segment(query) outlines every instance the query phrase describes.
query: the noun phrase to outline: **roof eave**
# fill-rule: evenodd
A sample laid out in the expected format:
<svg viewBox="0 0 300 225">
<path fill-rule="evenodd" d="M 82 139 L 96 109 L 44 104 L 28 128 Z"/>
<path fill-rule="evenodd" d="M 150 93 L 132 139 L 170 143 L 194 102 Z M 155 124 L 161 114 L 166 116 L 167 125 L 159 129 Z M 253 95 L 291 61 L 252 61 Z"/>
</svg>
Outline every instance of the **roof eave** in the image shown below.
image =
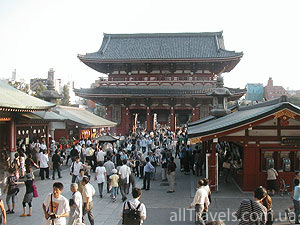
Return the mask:
<svg viewBox="0 0 300 225">
<path fill-rule="evenodd" d="M 216 135 L 220 133 L 225 132 L 234 128 L 242 127 L 248 124 L 258 121 L 262 120 L 273 114 L 278 111 L 283 110 L 281 109 L 287 108 L 299 114 L 300 114 L 300 110 L 294 107 L 289 103 L 284 103 L 278 107 L 262 114 L 256 116 L 243 121 L 238 122 L 227 126 L 215 129 L 213 129 L 209 131 L 202 132 L 191 134 L 189 134 L 189 138 L 203 138 L 203 139 L 207 137 Z"/>
</svg>

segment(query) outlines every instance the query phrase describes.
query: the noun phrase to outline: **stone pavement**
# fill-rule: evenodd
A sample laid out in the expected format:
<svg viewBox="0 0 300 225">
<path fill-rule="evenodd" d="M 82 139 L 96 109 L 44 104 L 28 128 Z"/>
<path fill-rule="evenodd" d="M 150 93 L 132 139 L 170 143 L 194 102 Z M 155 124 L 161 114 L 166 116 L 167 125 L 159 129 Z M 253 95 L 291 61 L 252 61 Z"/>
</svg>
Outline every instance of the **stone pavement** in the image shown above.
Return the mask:
<svg viewBox="0 0 300 225">
<path fill-rule="evenodd" d="M 165 193 L 168 189 L 167 182 L 162 182 L 159 168 L 156 175 L 156 181 L 151 181 L 151 186 L 150 191 L 144 191 L 141 200 L 146 205 L 147 211 L 147 219 L 144 224 L 147 225 L 194 224 L 194 218 L 193 211 L 187 210 L 193 199 L 196 189 L 197 177 L 190 175 L 183 175 L 177 168 L 175 193 Z M 234 219 L 233 214 L 237 209 L 241 200 L 245 198 L 252 198 L 252 193 L 242 193 L 234 183 L 225 184 L 221 179 L 218 193 L 213 193 L 209 219 L 218 218 L 224 220 L 225 224 L 239 224 Z M 19 215 L 22 214 L 22 201 L 24 194 L 25 188 L 21 187 L 17 199 L 15 214 L 8 215 L 8 224 L 23 224 L 38 225 L 42 223 L 43 216 L 42 207 L 42 203 L 46 195 L 52 191 L 53 180 L 46 180 L 42 181 L 37 178 L 36 185 L 39 193 L 39 197 L 33 200 L 33 212 L 31 217 L 20 218 Z M 121 225 L 120 214 L 122 207 L 121 195 L 118 195 L 118 201 L 113 203 L 108 194 L 104 194 L 104 198 L 100 199 L 98 195 L 98 190 L 95 181 L 92 181 L 96 191 L 94 198 L 94 208 L 93 212 L 95 217 L 95 225 Z M 273 196 L 273 207 L 276 213 L 277 220 L 281 215 L 283 221 L 283 212 L 292 202 L 289 196 Z M 71 194 L 69 187 L 72 180 L 66 167 L 62 172 L 63 178 L 55 180 L 64 183 L 65 187 L 63 193 L 65 197 L 70 198 Z M 142 180 L 136 178 L 137 187 L 142 187 Z M 289 224 L 287 221 L 275 222 L 275 224 Z M 130 193 L 129 198 L 132 197 Z M 5 200 L 4 196 L 1 198 Z"/>
</svg>

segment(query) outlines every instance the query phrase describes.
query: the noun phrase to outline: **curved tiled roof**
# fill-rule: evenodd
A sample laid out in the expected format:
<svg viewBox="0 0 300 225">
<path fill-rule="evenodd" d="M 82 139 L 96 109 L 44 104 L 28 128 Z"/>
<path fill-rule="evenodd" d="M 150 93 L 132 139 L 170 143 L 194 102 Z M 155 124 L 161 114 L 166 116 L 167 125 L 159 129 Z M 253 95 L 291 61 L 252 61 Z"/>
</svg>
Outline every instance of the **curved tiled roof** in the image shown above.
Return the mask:
<svg viewBox="0 0 300 225">
<path fill-rule="evenodd" d="M 55 104 L 41 100 L 41 99 L 34 97 L 19 90 L 11 86 L 3 81 L 0 81 L 0 107 L 7 108 L 22 110 L 46 110 L 50 108 L 55 106 Z"/>
<path fill-rule="evenodd" d="M 58 111 L 60 116 L 64 117 L 66 119 L 82 125 L 85 127 L 92 128 L 115 127 L 118 124 L 108 120 L 107 120 L 88 111 L 84 109 L 80 108 L 65 106 L 57 106 L 55 111 Z"/>
<path fill-rule="evenodd" d="M 104 34 L 103 42 L 98 52 L 84 54 L 79 56 L 82 61 L 95 60 L 104 62 L 107 61 L 130 60 L 142 60 L 191 59 L 215 59 L 238 58 L 242 57 L 243 53 L 239 52 L 225 50 L 222 32 L 213 32 L 209 33 L 172 33 L 132 34 Z"/>
<path fill-rule="evenodd" d="M 190 138 L 194 137 L 198 137 L 210 135 L 221 132 L 250 123 L 257 120 L 265 117 L 271 115 L 276 112 L 286 108 L 291 110 L 300 115 L 300 108 L 288 102 L 278 102 L 272 101 L 274 102 L 267 102 L 255 105 L 256 106 L 245 107 L 237 111 L 223 117 L 217 119 L 209 120 L 208 122 L 193 126 L 192 125 L 188 127 L 188 133 Z"/>
<path fill-rule="evenodd" d="M 127 86 L 121 87 L 109 86 L 105 87 L 105 86 L 89 89 L 79 89 L 75 90 L 76 94 L 81 97 L 92 96 L 105 95 L 107 96 L 112 95 L 110 96 L 122 95 L 140 97 L 149 96 L 147 97 L 156 96 L 154 97 L 161 96 L 176 96 L 181 97 L 184 95 L 205 95 L 207 93 L 212 91 L 213 87 L 185 86 L 187 87 L 177 86 Z M 240 93 L 244 94 L 246 90 L 236 89 L 229 89 L 233 93 Z"/>
</svg>

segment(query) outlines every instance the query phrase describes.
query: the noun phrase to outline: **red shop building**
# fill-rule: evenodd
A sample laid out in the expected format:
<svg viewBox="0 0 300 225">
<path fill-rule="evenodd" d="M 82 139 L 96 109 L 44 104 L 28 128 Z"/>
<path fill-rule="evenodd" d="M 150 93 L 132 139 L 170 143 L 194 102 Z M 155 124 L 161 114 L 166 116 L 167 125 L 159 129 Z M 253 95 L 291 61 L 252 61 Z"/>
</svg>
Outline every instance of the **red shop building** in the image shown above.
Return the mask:
<svg viewBox="0 0 300 225">
<path fill-rule="evenodd" d="M 278 184 L 279 186 L 280 179 L 284 179 L 287 183 L 291 184 L 296 170 L 300 170 L 300 108 L 288 102 L 286 96 L 282 96 L 281 98 L 246 107 L 242 107 L 237 110 L 222 117 L 217 118 L 211 117 L 206 121 L 199 121 L 192 124 L 188 127 L 189 139 L 192 144 L 199 144 L 212 156 L 216 156 L 219 147 L 226 143 L 231 147 L 237 157 L 233 159 L 233 163 L 240 162 L 233 168 L 234 179 L 243 191 L 253 191 L 256 186 L 266 186 L 267 178 L 267 170 L 272 164 L 279 174 Z M 217 172 L 218 166 L 216 157 L 212 157 L 209 161 L 208 172 L 214 190 L 217 186 Z"/>
<path fill-rule="evenodd" d="M 41 121 L 41 118 L 31 113 L 41 111 L 46 111 L 55 106 L 55 104 L 50 103 L 34 97 L 27 94 L 14 88 L 2 81 L 0 81 L 0 146 L 0 151 L 5 149 L 11 152 L 15 152 L 18 145 L 18 141 L 23 140 L 23 141 L 35 139 L 40 139 L 45 138 L 46 143 L 49 144 L 49 138 L 48 121 Z M 34 122 L 32 121 L 38 119 Z"/>
</svg>

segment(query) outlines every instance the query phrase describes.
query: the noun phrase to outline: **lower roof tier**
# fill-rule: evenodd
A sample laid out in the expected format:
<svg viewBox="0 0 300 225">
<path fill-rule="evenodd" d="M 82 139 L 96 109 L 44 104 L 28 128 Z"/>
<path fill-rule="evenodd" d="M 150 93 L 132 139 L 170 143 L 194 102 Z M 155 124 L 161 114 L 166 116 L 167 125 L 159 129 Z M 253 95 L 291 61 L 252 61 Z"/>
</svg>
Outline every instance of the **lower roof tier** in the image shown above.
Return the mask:
<svg viewBox="0 0 300 225">
<path fill-rule="evenodd" d="M 117 98 L 128 97 L 145 97 L 149 98 L 154 97 L 199 97 L 203 96 L 207 97 L 207 93 L 211 92 L 214 87 L 206 87 L 188 86 L 184 87 L 180 86 L 137 86 L 126 86 L 122 87 L 118 86 L 118 87 L 109 86 L 105 87 L 106 86 L 101 86 L 101 87 L 85 89 L 76 89 L 75 92 L 78 96 L 89 99 L 97 97 Z M 244 95 L 246 91 L 245 89 L 238 89 L 228 88 L 235 98 L 238 97 L 237 99 Z"/>
</svg>

